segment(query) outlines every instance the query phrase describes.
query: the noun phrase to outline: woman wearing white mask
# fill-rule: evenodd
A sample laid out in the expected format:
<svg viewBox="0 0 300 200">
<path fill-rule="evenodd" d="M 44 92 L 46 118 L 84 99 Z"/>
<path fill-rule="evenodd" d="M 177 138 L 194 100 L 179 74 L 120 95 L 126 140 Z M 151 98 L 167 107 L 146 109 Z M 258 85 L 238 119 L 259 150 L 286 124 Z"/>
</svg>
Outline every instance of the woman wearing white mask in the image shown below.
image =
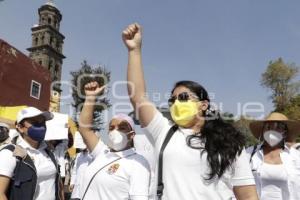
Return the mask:
<svg viewBox="0 0 300 200">
<path fill-rule="evenodd" d="M 92 82 L 85 85 L 85 90 L 86 98 L 80 117 L 80 132 L 89 151 L 94 159 L 92 163 L 86 169 L 80 188 L 81 200 L 92 200 L 96 199 L 111 200 L 148 200 L 149 195 L 150 173 L 149 164 L 141 155 L 137 154 L 134 148 L 133 140 L 135 133 L 133 120 L 128 116 L 124 114 L 119 114 L 113 117 L 109 124 L 108 147 L 99 139 L 91 128 L 93 120 L 93 113 L 96 102 L 96 97 L 102 93 L 104 89 L 104 86 L 100 88 L 97 82 Z"/>
<path fill-rule="evenodd" d="M 218 113 L 211 109 L 208 93 L 200 84 L 192 81 L 183 81 L 177 82 L 171 92 L 171 97 L 168 101 L 170 108 L 170 113 L 174 123 L 172 123 L 160 113 L 158 109 L 146 97 L 146 86 L 143 73 L 141 53 L 142 35 L 141 27 L 137 24 L 131 24 L 122 32 L 123 40 L 128 50 L 128 90 L 130 99 L 139 119 L 141 125 L 151 138 L 155 149 L 156 155 L 159 161 L 157 179 L 157 197 L 166 200 L 227 200 L 231 199 L 235 196 L 240 200 L 257 200 L 254 179 L 247 159 L 247 155 L 244 149 L 245 141 L 244 136 L 229 123 L 224 122 Z M 159 75 L 159 68 L 157 72 Z"/>
<path fill-rule="evenodd" d="M 295 141 L 296 137 L 300 132 L 300 121 L 290 120 L 283 114 L 274 112 L 269 115 L 265 120 L 251 122 L 250 127 L 251 131 L 256 138 L 263 141 L 259 144 L 248 148 L 247 151 L 249 155 L 252 171 L 254 175 L 257 187 L 258 194 L 261 200 L 300 200 L 300 194 L 300 152 L 289 145 Z"/>
</svg>

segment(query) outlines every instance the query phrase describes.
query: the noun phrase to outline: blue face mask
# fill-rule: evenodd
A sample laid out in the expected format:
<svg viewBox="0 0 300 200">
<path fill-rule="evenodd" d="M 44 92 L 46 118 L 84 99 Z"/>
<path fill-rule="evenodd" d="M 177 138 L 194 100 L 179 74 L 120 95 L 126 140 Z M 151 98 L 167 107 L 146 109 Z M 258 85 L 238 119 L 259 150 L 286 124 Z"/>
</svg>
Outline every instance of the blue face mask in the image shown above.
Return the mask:
<svg viewBox="0 0 300 200">
<path fill-rule="evenodd" d="M 38 142 L 42 142 L 44 140 L 46 132 L 46 126 L 43 124 L 36 124 L 32 125 L 32 126 L 28 128 L 28 136 L 32 139 Z"/>
</svg>

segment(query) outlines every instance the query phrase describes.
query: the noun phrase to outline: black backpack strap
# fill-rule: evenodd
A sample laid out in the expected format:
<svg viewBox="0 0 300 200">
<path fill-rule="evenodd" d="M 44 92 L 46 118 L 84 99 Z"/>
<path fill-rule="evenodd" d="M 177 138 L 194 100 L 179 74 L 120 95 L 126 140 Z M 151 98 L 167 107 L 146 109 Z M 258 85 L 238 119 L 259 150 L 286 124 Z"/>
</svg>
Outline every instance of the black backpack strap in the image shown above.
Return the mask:
<svg viewBox="0 0 300 200">
<path fill-rule="evenodd" d="M 22 162 L 27 156 L 27 155 L 26 151 L 21 147 L 13 144 L 10 144 L 1 149 L 1 150 L 5 150 L 4 149 L 8 150 L 12 152 L 14 157 L 15 157 L 17 161 L 16 166 L 14 170 L 14 176 L 12 177 L 13 183 L 12 185 L 15 187 L 20 187 L 21 183 L 21 174 L 21 170 L 20 170 Z M 31 161 L 30 157 L 29 158 Z M 23 152 L 24 150 L 25 152 Z M 9 192 L 11 192 L 10 190 Z"/>
<path fill-rule="evenodd" d="M 250 164 L 252 162 L 252 158 L 256 152 L 257 150 L 258 144 L 254 145 L 254 146 L 250 156 Z"/>
<path fill-rule="evenodd" d="M 53 163 L 55 166 L 57 172 L 56 174 L 55 187 L 56 185 L 55 192 L 56 199 L 60 199 L 60 194 L 61 190 L 60 192 L 62 186 L 61 185 L 60 168 L 55 157 L 53 153 L 50 149 L 48 145 L 46 149 L 45 150 L 45 151 L 50 158 Z"/>
<path fill-rule="evenodd" d="M 48 146 L 45 150 L 45 151 L 50 158 L 53 163 L 54 163 L 56 170 L 59 170 L 59 167 L 56 159 L 54 155 L 50 149 L 49 148 Z"/>
<path fill-rule="evenodd" d="M 10 151 L 13 152 L 14 152 L 15 148 L 15 145 L 14 145 L 11 144 L 7 145 L 0 150 L 1 151 L 5 149 Z"/>
<path fill-rule="evenodd" d="M 169 130 L 164 140 L 159 153 L 158 173 L 158 179 L 157 192 L 157 196 L 159 200 L 160 200 L 163 194 L 164 186 L 162 178 L 163 178 L 163 153 L 168 143 L 175 132 L 177 131 L 178 127 L 177 125 L 173 125 Z"/>
</svg>

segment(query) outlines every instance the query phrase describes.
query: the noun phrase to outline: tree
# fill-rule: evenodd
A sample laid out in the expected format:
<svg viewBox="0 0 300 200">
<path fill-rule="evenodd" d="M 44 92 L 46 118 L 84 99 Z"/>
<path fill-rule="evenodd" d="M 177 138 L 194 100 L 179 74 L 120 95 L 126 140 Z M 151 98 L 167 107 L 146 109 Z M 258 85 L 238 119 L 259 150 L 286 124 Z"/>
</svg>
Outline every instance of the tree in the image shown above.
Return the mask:
<svg viewBox="0 0 300 200">
<path fill-rule="evenodd" d="M 295 120 L 300 120 L 300 94 L 299 94 L 295 97 L 294 97 L 291 99 L 289 104 L 284 108 L 283 113 L 284 114 L 290 119 Z"/>
<path fill-rule="evenodd" d="M 74 121 L 78 124 L 78 114 L 80 113 L 83 104 L 85 100 L 84 85 L 89 82 L 93 81 L 97 81 L 101 85 L 107 84 L 110 80 L 110 72 L 105 69 L 105 67 L 99 65 L 93 68 L 88 64 L 86 60 L 81 63 L 81 67 L 78 71 L 74 71 L 70 73 L 72 77 L 71 81 L 73 85 L 72 92 L 73 102 L 72 106 L 74 107 L 75 111 Z M 111 106 L 110 101 L 103 95 L 97 98 L 94 114 L 94 121 L 92 129 L 96 131 L 103 129 L 102 125 L 103 125 L 102 115 L 101 114 L 103 111 Z"/>
<path fill-rule="evenodd" d="M 292 98 L 297 94 L 299 90 L 300 82 L 298 81 L 294 81 L 300 69 L 294 64 L 287 64 L 280 58 L 274 62 L 270 61 L 266 71 L 262 75 L 261 81 L 261 85 L 271 90 L 272 93 L 270 97 L 275 107 L 275 111 L 282 112 L 286 106 L 290 103 L 291 98 Z"/>
<path fill-rule="evenodd" d="M 236 127 L 234 128 L 236 128 L 245 135 L 246 139 L 246 146 L 249 146 L 254 145 L 258 143 L 258 141 L 253 135 L 250 130 L 249 125 L 250 124 L 252 120 L 248 120 L 250 119 L 247 117 L 241 116 L 240 119 L 239 119 L 232 124 Z"/>
<path fill-rule="evenodd" d="M 299 93 L 296 97 L 292 98 L 289 104 L 284 108 L 283 113 L 284 114 L 290 119 L 295 120 L 300 120 L 300 95 Z M 300 142 L 300 135 L 297 139 L 297 142 Z"/>
</svg>

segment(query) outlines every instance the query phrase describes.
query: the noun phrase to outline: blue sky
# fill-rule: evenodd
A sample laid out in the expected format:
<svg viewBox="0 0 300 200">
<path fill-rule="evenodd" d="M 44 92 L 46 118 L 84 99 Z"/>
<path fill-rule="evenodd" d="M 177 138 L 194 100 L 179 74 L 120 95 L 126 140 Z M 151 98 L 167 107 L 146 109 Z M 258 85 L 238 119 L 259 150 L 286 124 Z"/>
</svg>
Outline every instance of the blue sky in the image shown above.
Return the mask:
<svg viewBox="0 0 300 200">
<path fill-rule="evenodd" d="M 56 0 L 55 3 L 64 16 L 61 25 L 61 31 L 66 37 L 63 51 L 66 56 L 63 66 L 63 80 L 70 81 L 69 72 L 79 68 L 81 62 L 85 59 L 91 64 L 103 64 L 112 72 L 112 82 L 126 79 L 127 53 L 121 39 L 121 32 L 129 23 L 138 22 L 144 27 L 143 54 L 144 68 L 149 94 L 152 98 L 158 94 L 164 95 L 169 92 L 175 82 L 184 79 L 194 80 L 202 84 L 213 96 L 215 102 L 223 104 L 223 111 L 239 114 L 238 105 L 244 106 L 248 102 L 259 102 L 264 105 L 265 115 L 272 110 L 273 106 L 268 97 L 270 93 L 260 86 L 260 77 L 265 70 L 269 61 L 281 57 L 288 63 L 300 64 L 300 11 L 300 1 L 294 0 L 188 0 L 87 0 Z M 0 1 L 0 37 L 28 55 L 26 48 L 31 45 L 31 27 L 38 22 L 38 16 L 37 9 L 47 0 L 28 0 L 24 1 L 10 0 Z M 110 92 L 120 95 L 126 95 L 126 87 L 123 85 Z M 127 99 L 118 99 L 110 95 L 113 103 L 128 103 Z M 69 112 L 67 106 L 64 106 L 62 112 Z M 161 98 L 157 103 L 165 102 L 166 98 Z M 63 100 L 66 104 L 70 103 L 70 99 Z M 63 95 L 69 91 L 65 87 Z"/>
</svg>

